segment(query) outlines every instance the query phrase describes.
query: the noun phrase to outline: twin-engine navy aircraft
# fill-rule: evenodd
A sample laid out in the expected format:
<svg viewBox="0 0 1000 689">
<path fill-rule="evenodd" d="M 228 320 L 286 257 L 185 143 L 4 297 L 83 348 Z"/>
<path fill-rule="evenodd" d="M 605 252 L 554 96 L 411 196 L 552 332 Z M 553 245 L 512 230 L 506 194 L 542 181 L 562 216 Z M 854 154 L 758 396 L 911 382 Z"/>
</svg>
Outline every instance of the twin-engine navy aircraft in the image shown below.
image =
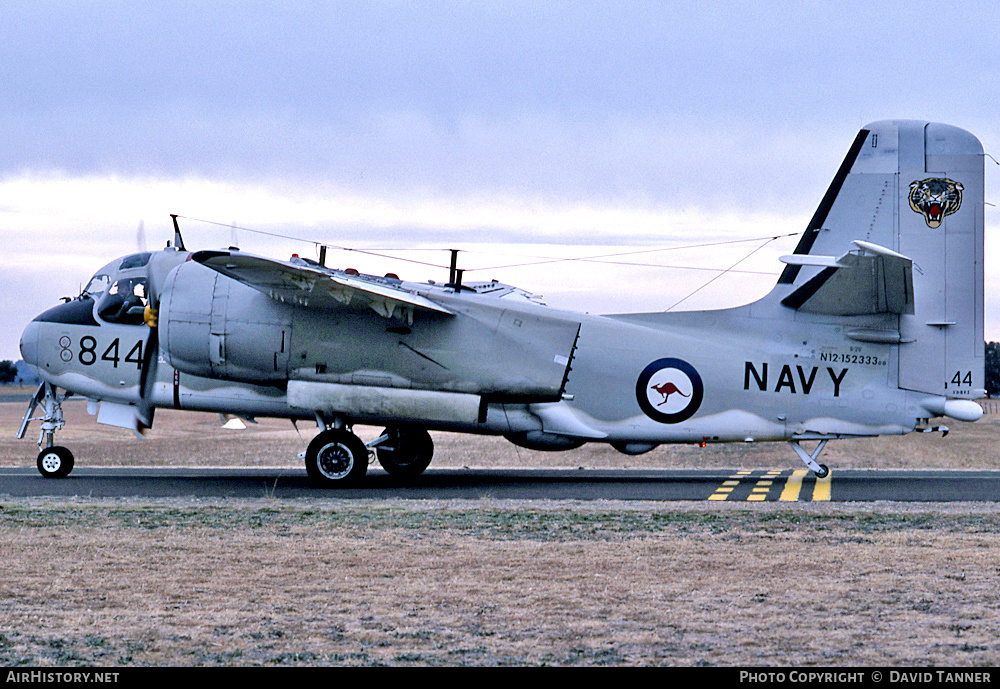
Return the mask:
<svg viewBox="0 0 1000 689">
<path fill-rule="evenodd" d="M 983 281 L 984 151 L 975 136 L 949 125 L 915 121 L 882 121 L 861 129 L 804 233 L 770 294 L 751 304 L 723 310 L 592 315 L 547 308 L 525 291 L 495 281 L 464 284 L 454 265 L 448 284 L 416 283 L 325 267 L 325 259 L 277 261 L 233 249 L 188 252 L 176 224 L 173 246 L 118 258 L 97 272 L 80 295 L 42 313 L 23 330 L 20 353 L 43 380 L 25 415 L 18 438 L 33 419 L 41 422 L 37 467 L 46 477 L 65 477 L 74 465 L 72 452 L 54 444 L 54 433 L 64 426 L 61 404 L 70 395 L 84 396 L 97 422 L 141 430 L 152 426 L 155 408 L 316 421 L 321 429 L 304 452 L 307 471 L 319 486 L 354 485 L 365 475 L 372 453 L 388 473 L 407 478 L 424 472 L 433 454 L 429 429 L 499 435 L 530 449 L 569 450 L 590 442 L 606 443 L 628 455 L 642 454 L 662 444 L 785 441 L 818 477 L 829 473 L 818 459 L 828 440 L 948 429 L 930 424 L 938 416 L 973 422 L 983 414 L 975 399 L 984 394 Z M 367 444 L 351 431 L 354 424 L 385 426 L 383 434 Z"/>
</svg>

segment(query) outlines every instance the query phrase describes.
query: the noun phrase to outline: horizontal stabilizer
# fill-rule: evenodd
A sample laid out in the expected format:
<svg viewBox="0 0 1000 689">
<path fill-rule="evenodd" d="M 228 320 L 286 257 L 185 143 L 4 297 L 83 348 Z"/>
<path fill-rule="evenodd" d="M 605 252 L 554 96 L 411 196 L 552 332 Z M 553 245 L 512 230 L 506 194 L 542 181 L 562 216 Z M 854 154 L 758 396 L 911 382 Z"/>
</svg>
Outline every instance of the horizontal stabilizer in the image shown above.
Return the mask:
<svg viewBox="0 0 1000 689">
<path fill-rule="evenodd" d="M 793 254 L 781 256 L 780 260 L 787 265 L 825 267 L 839 267 L 836 257 L 830 256 L 817 256 L 806 254 Z"/>
<path fill-rule="evenodd" d="M 398 286 L 398 281 L 386 279 L 355 276 L 344 272 L 273 260 L 240 252 L 224 251 L 200 251 L 192 254 L 192 260 L 255 289 L 277 300 L 302 306 L 328 310 L 367 307 L 386 318 L 405 314 L 410 318 L 414 309 L 453 315 L 451 311 L 420 295 Z"/>
<path fill-rule="evenodd" d="M 860 315 L 890 313 L 911 315 L 914 311 L 912 272 L 912 260 L 883 247 L 858 240 L 852 243 L 861 251 L 848 253 L 840 257 L 799 255 L 781 258 L 788 264 L 822 267 L 819 272 L 782 300 L 783 305 L 805 312 L 829 315 Z"/>
</svg>

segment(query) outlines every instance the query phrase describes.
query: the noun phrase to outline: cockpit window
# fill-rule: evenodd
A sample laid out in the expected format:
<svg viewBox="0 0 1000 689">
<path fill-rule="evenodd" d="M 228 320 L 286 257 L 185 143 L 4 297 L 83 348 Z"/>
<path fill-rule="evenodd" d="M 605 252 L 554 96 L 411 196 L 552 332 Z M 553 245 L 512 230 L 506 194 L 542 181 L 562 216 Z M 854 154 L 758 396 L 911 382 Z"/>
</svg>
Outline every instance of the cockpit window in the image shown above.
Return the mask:
<svg viewBox="0 0 1000 689">
<path fill-rule="evenodd" d="M 152 254 L 151 252 L 145 252 L 126 256 L 122 261 L 119 267 L 119 270 L 123 270 L 141 267 L 146 265 L 149 261 Z"/>
<path fill-rule="evenodd" d="M 98 309 L 98 314 L 104 321 L 126 325 L 144 325 L 144 313 L 148 300 L 147 280 L 143 277 L 119 279 L 109 288 L 101 299 Z"/>
<path fill-rule="evenodd" d="M 109 276 L 105 274 L 95 274 L 90 280 L 87 285 L 83 290 L 82 294 L 91 296 L 95 298 L 98 298 L 105 293 L 110 282 Z"/>
</svg>

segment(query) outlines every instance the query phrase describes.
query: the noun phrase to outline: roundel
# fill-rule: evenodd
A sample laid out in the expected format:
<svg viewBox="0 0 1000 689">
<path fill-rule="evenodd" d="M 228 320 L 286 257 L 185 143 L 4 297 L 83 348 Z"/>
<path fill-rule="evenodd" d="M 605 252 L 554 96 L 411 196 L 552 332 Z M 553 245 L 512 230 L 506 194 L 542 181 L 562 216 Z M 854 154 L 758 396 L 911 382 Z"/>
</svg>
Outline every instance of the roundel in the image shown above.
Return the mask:
<svg viewBox="0 0 1000 689">
<path fill-rule="evenodd" d="M 640 375 L 636 384 L 636 395 L 639 406 L 650 418 L 662 423 L 679 423 L 693 416 L 702 402 L 704 390 L 702 380 L 695 368 L 685 361 L 674 358 L 663 358 L 649 364 Z"/>
</svg>

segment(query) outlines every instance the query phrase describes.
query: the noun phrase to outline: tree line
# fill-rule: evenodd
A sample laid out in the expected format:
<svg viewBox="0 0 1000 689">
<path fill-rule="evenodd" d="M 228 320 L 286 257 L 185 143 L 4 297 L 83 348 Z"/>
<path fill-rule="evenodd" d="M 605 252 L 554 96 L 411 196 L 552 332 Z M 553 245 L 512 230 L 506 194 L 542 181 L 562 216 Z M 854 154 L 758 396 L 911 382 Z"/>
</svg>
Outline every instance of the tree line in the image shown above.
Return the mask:
<svg viewBox="0 0 1000 689">
<path fill-rule="evenodd" d="M 15 363 L 9 360 L 2 360 L 0 363 L 0 384 L 8 384 L 12 383 L 16 380 L 18 371 Z"/>
</svg>

